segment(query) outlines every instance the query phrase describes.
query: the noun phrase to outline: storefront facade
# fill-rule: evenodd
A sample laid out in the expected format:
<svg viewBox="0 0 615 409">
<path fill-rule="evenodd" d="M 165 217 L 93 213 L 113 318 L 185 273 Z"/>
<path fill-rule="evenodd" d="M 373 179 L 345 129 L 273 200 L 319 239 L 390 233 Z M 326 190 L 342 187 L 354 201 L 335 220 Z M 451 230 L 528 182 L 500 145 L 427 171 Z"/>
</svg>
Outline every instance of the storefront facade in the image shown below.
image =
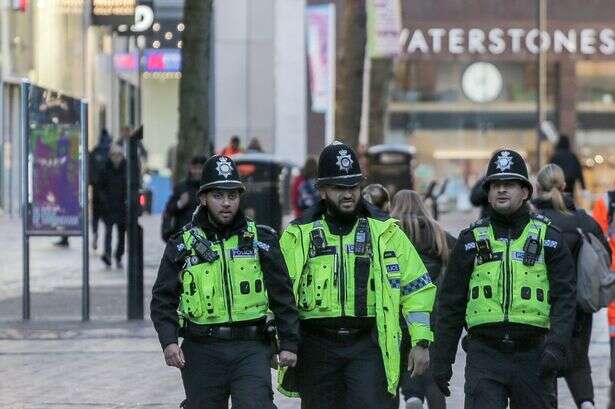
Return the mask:
<svg viewBox="0 0 615 409">
<path fill-rule="evenodd" d="M 607 0 L 589 2 L 580 9 L 578 1 L 567 0 L 547 1 L 542 31 L 538 29 L 536 1 L 525 0 L 514 2 L 479 0 L 413 0 L 403 2 L 403 29 L 400 37 L 401 57 L 396 61 L 387 114 L 387 140 L 393 142 L 409 143 L 416 146 L 418 163 L 425 164 L 419 172 L 430 178 L 457 175 L 469 183 L 482 173 L 486 162 L 493 150 L 504 146 L 520 150 L 531 164 L 536 164 L 538 57 L 541 53 L 547 57 L 542 77 L 545 85 L 542 101 L 543 118 L 549 120 L 560 133 L 568 135 L 581 156 L 590 190 L 599 191 L 612 185 L 615 175 L 615 24 L 615 10 Z M 545 163 L 552 151 L 552 143 L 545 139 L 540 146 L 541 163 Z"/>
</svg>

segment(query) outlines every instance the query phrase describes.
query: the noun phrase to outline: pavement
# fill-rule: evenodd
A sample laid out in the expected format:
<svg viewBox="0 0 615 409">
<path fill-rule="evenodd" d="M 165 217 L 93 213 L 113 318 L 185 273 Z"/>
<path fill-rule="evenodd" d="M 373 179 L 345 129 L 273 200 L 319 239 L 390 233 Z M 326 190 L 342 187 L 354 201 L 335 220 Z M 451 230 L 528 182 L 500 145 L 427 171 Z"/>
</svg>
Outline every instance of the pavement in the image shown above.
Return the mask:
<svg viewBox="0 0 615 409">
<path fill-rule="evenodd" d="M 31 238 L 31 265 L 32 321 L 21 322 L 21 225 L 19 220 L 0 215 L 0 333 L 0 408 L 23 409 L 177 408 L 184 395 L 178 370 L 165 366 L 156 335 L 148 318 L 149 297 L 163 248 L 159 235 L 159 216 L 145 216 L 140 219 L 145 233 L 144 257 L 145 321 L 126 321 L 126 273 L 122 270 L 105 268 L 96 251 L 90 255 L 91 283 L 91 321 L 81 323 L 81 240 L 71 237 L 69 249 L 53 247 L 54 238 Z M 606 315 L 603 311 L 595 315 L 592 341 L 590 352 L 596 396 L 596 408 L 607 408 L 609 352 Z M 460 350 L 455 364 L 451 398 L 447 401 L 449 409 L 461 409 L 463 405 L 463 366 L 465 358 Z M 475 214 L 450 213 L 442 216 L 442 224 L 454 235 L 474 218 Z M 279 409 L 300 408 L 299 400 L 285 398 L 276 393 L 275 402 Z M 571 409 L 575 406 L 565 385 L 560 383 L 560 408 Z"/>
</svg>

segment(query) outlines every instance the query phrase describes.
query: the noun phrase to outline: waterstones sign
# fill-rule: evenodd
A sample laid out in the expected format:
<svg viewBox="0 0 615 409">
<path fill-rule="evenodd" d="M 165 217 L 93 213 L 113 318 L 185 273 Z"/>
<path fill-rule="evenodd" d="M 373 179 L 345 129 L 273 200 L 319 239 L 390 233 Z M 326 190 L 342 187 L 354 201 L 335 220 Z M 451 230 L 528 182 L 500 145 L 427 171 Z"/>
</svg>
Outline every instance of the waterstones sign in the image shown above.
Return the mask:
<svg viewBox="0 0 615 409">
<path fill-rule="evenodd" d="M 517 28 L 513 27 L 488 29 L 476 28 L 453 28 L 403 29 L 400 34 L 401 53 L 413 55 L 436 55 L 443 54 L 458 55 L 467 54 L 486 55 L 537 54 L 541 52 L 546 52 L 552 54 L 590 56 L 615 56 L 615 31 L 610 28 L 587 28 L 563 30 L 557 29 L 541 31 L 537 29 Z"/>
</svg>

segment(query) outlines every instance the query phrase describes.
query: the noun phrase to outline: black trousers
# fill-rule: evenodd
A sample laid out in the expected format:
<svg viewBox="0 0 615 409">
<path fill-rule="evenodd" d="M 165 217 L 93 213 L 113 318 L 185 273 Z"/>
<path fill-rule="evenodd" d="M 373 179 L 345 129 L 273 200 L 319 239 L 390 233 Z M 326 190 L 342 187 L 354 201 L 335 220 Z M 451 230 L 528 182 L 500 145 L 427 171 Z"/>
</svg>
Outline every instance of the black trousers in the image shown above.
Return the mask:
<svg viewBox="0 0 615 409">
<path fill-rule="evenodd" d="M 504 352 L 489 345 L 476 338 L 470 338 L 467 344 L 467 355 L 465 373 L 465 409 L 505 409 L 510 402 L 510 409 L 556 409 L 556 398 L 554 388 L 554 377 L 539 377 L 539 370 L 540 357 L 545 346 L 541 345 L 524 351 L 510 352 Z"/>
<path fill-rule="evenodd" d="M 185 358 L 186 364 L 181 373 L 187 400 L 184 409 L 228 409 L 228 401 L 230 396 L 233 409 L 276 409 L 273 400 L 270 366 L 272 355 L 271 346 L 263 341 L 251 341 L 213 340 L 202 342 L 196 342 L 189 340 L 184 340 L 181 347 Z"/>
<path fill-rule="evenodd" d="M 121 261 L 124 253 L 125 247 L 125 242 L 126 222 L 122 221 L 116 222 L 108 220 L 105 220 L 105 236 L 104 251 L 104 255 L 111 259 L 112 247 L 112 239 L 113 225 L 117 226 L 118 238 L 116 250 L 115 255 L 115 260 Z"/>
<path fill-rule="evenodd" d="M 581 403 L 585 401 L 594 402 L 594 390 L 591 375 L 591 368 L 588 355 L 591 338 L 593 315 L 578 311 L 575 323 L 575 328 L 571 343 L 566 353 L 571 357 L 570 367 L 561 374 L 564 377 L 577 406 L 580 407 Z"/>
<path fill-rule="evenodd" d="M 328 337 L 302 332 L 302 343 L 299 349 L 297 371 L 302 409 L 386 409 L 391 408 L 395 400 L 387 391 L 387 383 L 380 350 L 377 344 L 369 333 L 356 336 L 351 336 L 346 339 Z"/>
</svg>

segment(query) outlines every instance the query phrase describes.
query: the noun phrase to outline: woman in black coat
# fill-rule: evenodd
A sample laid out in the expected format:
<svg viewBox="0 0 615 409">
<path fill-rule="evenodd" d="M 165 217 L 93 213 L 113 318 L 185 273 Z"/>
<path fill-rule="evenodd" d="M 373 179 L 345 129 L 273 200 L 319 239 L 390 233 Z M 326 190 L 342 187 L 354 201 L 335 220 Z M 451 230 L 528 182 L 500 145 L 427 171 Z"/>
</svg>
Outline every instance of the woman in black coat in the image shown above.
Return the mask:
<svg viewBox="0 0 615 409">
<path fill-rule="evenodd" d="M 577 210 L 571 197 L 563 194 L 566 184 L 563 171 L 558 165 L 548 164 L 540 170 L 537 178 L 538 184 L 538 197 L 533 203 L 539 213 L 549 218 L 554 226 L 558 227 L 562 231 L 564 239 L 576 262 L 582 243 L 582 239 L 578 231 L 579 228 L 585 233 L 590 233 L 599 239 L 610 255 L 610 248 L 599 226 L 594 219 L 583 210 Z M 582 409 L 594 409 L 594 393 L 588 353 L 591 335 L 593 316 L 577 308 L 576 319 L 571 342 L 567 349 L 567 368 L 560 373 L 565 379 L 578 407 Z"/>
<path fill-rule="evenodd" d="M 426 209 L 419 194 L 409 190 L 401 190 L 395 194 L 392 203 L 391 216 L 399 220 L 402 228 L 416 249 L 428 272 L 433 283 L 437 285 L 441 281 L 443 272 L 448 262 L 450 251 L 455 245 L 455 238 L 449 234 L 434 220 Z M 403 369 L 400 384 L 405 400 L 407 409 L 418 409 L 423 408 L 423 404 L 426 399 L 430 409 L 446 409 L 445 397 L 436 385 L 429 369 L 422 375 L 410 379 L 409 373 Z M 431 315 L 432 327 L 438 314 L 435 309 L 436 301 Z M 401 368 L 405 369 L 403 361 Z M 402 354 L 403 358 L 408 354 Z"/>
</svg>

